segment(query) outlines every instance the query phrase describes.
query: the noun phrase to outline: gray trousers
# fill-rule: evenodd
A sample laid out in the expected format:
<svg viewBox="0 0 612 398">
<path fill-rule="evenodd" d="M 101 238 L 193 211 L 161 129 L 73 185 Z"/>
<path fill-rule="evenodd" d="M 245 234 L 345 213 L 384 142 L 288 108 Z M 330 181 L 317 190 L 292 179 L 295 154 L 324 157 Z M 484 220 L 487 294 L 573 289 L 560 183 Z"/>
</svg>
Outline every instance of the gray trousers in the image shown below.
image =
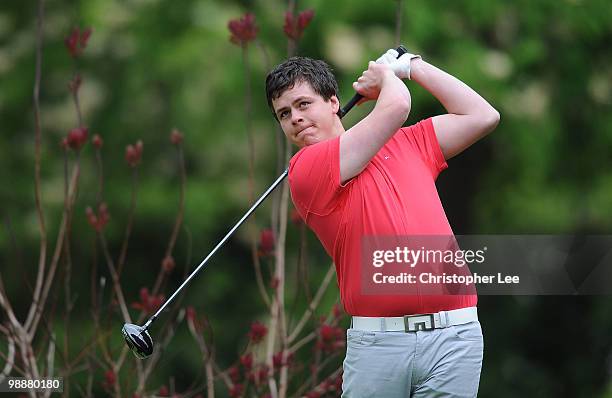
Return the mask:
<svg viewBox="0 0 612 398">
<path fill-rule="evenodd" d="M 394 398 L 477 397 L 484 350 L 483 337 L 480 322 L 475 322 L 427 331 L 407 332 L 376 332 L 351 329 L 347 329 L 347 351 L 343 366 L 342 398 L 358 398 L 375 397 Z"/>
</svg>

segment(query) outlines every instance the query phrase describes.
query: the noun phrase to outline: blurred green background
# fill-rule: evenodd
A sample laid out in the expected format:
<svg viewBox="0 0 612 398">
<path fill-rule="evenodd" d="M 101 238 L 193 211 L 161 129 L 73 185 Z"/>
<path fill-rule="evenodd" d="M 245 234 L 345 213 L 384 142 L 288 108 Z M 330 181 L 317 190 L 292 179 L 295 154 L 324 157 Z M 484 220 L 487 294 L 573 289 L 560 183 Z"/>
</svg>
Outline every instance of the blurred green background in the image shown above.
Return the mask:
<svg viewBox="0 0 612 398">
<path fill-rule="evenodd" d="M 144 150 L 134 228 L 122 282 L 128 303 L 137 301 L 140 287 L 152 287 L 177 213 L 179 180 L 174 149 L 168 139 L 174 127 L 184 132 L 187 181 L 184 222 L 174 254 L 181 272 L 174 272 L 168 286 L 179 286 L 184 268 L 197 264 L 249 206 L 248 151 L 244 102 L 246 80 L 252 82 L 252 127 L 255 140 L 255 193 L 264 191 L 277 176 L 276 125 L 267 108 L 263 84 L 267 71 L 287 56 L 287 41 L 282 28 L 287 3 L 279 0 L 245 1 L 76 0 L 69 2 L 49 0 L 45 3 L 43 70 L 40 101 L 43 136 L 42 193 L 50 244 L 54 243 L 63 204 L 63 156 L 59 142 L 78 122 L 67 85 L 76 69 L 84 76 L 80 94 L 85 125 L 104 139 L 105 196 L 112 217 L 105 232 L 112 252 L 118 254 L 129 208 L 131 176 L 124 159 L 124 147 L 142 138 Z M 612 233 L 612 5 L 604 0 L 479 1 L 406 0 L 402 2 L 401 42 L 431 63 L 462 79 L 501 112 L 501 123 L 493 133 L 450 162 L 437 181 L 442 201 L 455 234 Z M 551 297 L 481 297 L 479 311 L 485 339 L 485 354 L 480 391 L 481 397 L 612 397 L 612 303 L 609 296 Z M 17 314 L 24 314 L 32 300 L 28 287 L 35 282 L 39 235 L 34 200 L 34 125 L 32 94 L 34 80 L 36 1 L 3 2 L 0 13 L 0 201 L 3 222 L 0 231 L 0 271 Z M 298 54 L 327 60 L 336 70 L 343 102 L 352 96 L 351 84 L 371 60 L 395 44 L 396 0 L 300 0 L 297 10 L 314 9 L 315 16 L 299 44 Z M 217 359 L 224 367 L 233 362 L 244 345 L 249 324 L 265 312 L 258 298 L 249 248 L 249 228 L 242 227 L 191 286 L 184 301 L 208 316 L 216 333 Z M 73 227 L 73 291 L 78 295 L 71 325 L 75 351 L 84 343 L 91 328 L 88 289 L 91 264 L 101 254 L 90 252 L 96 235 L 87 222 L 84 208 L 94 205 L 97 186 L 94 152 L 89 143 L 81 154 L 83 170 Z M 194 344 L 184 327 L 170 344 L 153 376 L 162 385 L 171 374 L 186 385 L 202 371 Z M 254 13 L 259 27 L 258 42 L 249 44 L 250 75 L 245 76 L 240 48 L 230 43 L 227 23 L 248 11 Z M 313 235 L 308 231 L 308 264 L 311 290 L 315 290 L 331 263 Z M 408 124 L 445 111 L 425 90 L 409 82 L 414 104 Z M 94 30 L 83 56 L 75 61 L 68 54 L 63 41 L 74 26 L 91 26 Z M 289 224 L 287 278 L 295 280 L 300 228 Z M 257 211 L 256 228 L 269 228 L 270 200 Z M 371 109 L 370 103 L 354 110 L 343 121 L 348 128 Z M 338 299 L 337 288 L 333 283 L 321 307 L 324 312 Z M 58 308 L 64 307 L 61 275 L 53 290 Z M 55 324 L 59 337 L 63 326 L 59 318 Z M 116 316 L 117 346 L 121 321 Z M 102 262 L 98 271 L 109 278 Z M 290 309 L 295 291 L 288 291 Z M 303 308 L 303 298 L 296 301 L 296 308 Z M 6 353 L 6 342 L 0 341 L 0 349 Z"/>
</svg>

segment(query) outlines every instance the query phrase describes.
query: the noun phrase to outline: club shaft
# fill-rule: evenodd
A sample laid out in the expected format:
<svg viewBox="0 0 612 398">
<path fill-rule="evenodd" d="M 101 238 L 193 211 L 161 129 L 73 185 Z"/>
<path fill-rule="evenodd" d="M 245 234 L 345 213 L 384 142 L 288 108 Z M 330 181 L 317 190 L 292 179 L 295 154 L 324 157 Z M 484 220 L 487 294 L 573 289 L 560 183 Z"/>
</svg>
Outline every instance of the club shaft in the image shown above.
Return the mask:
<svg viewBox="0 0 612 398">
<path fill-rule="evenodd" d="M 174 299 L 191 280 L 204 266 L 208 261 L 227 240 L 257 208 L 267 197 L 285 178 L 288 174 L 288 169 L 286 169 L 277 179 L 261 196 L 253 205 L 214 248 L 198 266 L 187 278 L 172 295 L 169 299 L 164 302 L 164 303 L 143 327 L 144 327 L 145 331 L 158 316 Z"/>
</svg>

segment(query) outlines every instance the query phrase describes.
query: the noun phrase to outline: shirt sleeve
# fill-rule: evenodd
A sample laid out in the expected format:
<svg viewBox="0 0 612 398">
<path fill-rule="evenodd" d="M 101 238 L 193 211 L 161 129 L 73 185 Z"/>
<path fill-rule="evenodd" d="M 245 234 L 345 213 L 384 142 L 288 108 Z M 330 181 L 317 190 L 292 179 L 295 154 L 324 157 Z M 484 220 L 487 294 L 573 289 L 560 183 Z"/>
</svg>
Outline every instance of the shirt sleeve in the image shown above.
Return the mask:
<svg viewBox="0 0 612 398">
<path fill-rule="evenodd" d="M 336 207 L 340 193 L 347 184 L 340 185 L 339 150 L 339 136 L 331 139 L 303 148 L 289 161 L 289 182 L 292 199 L 298 211 L 305 220 L 309 213 L 313 213 L 323 217 L 328 214 Z"/>
<path fill-rule="evenodd" d="M 419 153 L 422 159 L 430 170 L 434 181 L 442 170 L 447 168 L 448 166 L 441 149 L 435 133 L 432 118 L 428 118 L 408 127 L 404 127 L 400 129 L 403 135 L 408 141 L 414 150 Z"/>
</svg>

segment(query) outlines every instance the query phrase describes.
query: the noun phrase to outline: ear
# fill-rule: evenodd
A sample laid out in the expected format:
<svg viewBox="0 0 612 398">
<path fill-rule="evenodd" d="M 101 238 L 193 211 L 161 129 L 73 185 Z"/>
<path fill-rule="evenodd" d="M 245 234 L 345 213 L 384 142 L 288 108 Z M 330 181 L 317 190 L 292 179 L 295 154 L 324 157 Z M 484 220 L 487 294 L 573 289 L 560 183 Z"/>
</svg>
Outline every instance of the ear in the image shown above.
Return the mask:
<svg viewBox="0 0 612 398">
<path fill-rule="evenodd" d="M 340 104 L 338 99 L 337 96 L 333 95 L 330 97 L 330 101 L 332 106 L 332 110 L 334 114 L 338 114 L 337 113 L 340 107 Z"/>
</svg>

